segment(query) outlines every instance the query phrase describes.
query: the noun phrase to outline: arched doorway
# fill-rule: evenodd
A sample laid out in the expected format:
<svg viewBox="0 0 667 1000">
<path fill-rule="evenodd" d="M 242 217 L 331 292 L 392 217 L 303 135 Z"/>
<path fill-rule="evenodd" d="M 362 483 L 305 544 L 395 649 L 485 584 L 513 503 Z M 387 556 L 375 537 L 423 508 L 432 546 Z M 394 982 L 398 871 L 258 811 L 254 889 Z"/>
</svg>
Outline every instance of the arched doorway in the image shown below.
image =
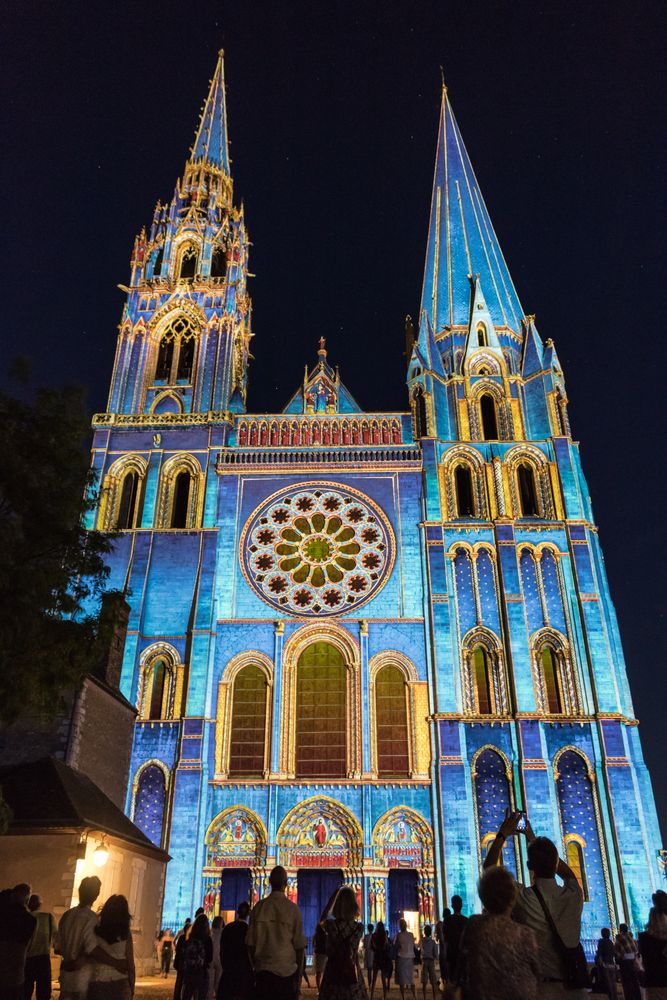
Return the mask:
<svg viewBox="0 0 667 1000">
<path fill-rule="evenodd" d="M 232 920 L 239 903 L 243 901 L 254 903 L 260 895 L 266 862 L 266 831 L 259 817 L 244 807 L 232 807 L 221 812 L 211 823 L 206 835 L 206 858 L 204 870 L 204 907 L 208 916 L 222 915 L 225 921 Z"/>
<path fill-rule="evenodd" d="M 416 938 L 421 932 L 421 925 L 432 922 L 434 918 L 434 897 L 433 830 L 425 818 L 409 807 L 397 806 L 384 814 L 377 823 L 372 835 L 375 863 L 384 872 L 376 878 L 372 887 L 373 900 L 369 899 L 369 911 L 376 920 L 385 920 L 389 931 L 393 936 L 398 930 L 399 919 L 404 918 Z M 381 898 L 384 897 L 384 905 L 378 905 L 378 889 Z"/>
</svg>

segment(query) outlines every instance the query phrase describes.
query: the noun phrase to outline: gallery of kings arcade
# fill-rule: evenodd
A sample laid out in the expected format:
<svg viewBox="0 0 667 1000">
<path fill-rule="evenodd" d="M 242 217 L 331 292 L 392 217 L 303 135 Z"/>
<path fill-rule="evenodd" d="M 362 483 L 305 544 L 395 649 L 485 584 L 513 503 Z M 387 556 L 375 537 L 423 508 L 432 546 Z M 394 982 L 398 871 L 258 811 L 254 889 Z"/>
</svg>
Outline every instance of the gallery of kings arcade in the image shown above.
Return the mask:
<svg viewBox="0 0 667 1000">
<path fill-rule="evenodd" d="M 443 86 L 420 314 L 408 331 L 405 409 L 366 413 L 348 390 L 317 331 L 303 379 L 280 412 L 250 414 L 245 406 L 250 342 L 249 243 L 243 209 L 235 204 L 228 149 L 223 56 L 221 52 L 189 156 L 170 202 L 157 204 L 150 227 L 135 239 L 106 412 L 94 416 L 93 460 L 99 499 L 88 526 L 115 533 L 108 586 L 126 593 L 130 611 L 120 689 L 138 709 L 126 810 L 137 826 L 169 852 L 162 924 L 176 927 L 202 903 L 211 916 L 264 896 L 271 866 L 284 864 L 309 936 L 333 887 L 354 885 L 365 921 L 385 920 L 393 932 L 402 914 L 413 927 L 436 918 L 455 892 L 473 912 L 481 863 L 507 808 L 525 808 L 536 831 L 553 838 L 584 887 L 584 930 L 640 921 L 660 880 L 658 822 L 632 705 L 621 642 L 578 446 L 571 436 L 564 375 L 552 340 L 542 340 L 518 298 Z M 506 843 L 503 864 L 527 880 L 525 839 Z"/>
</svg>

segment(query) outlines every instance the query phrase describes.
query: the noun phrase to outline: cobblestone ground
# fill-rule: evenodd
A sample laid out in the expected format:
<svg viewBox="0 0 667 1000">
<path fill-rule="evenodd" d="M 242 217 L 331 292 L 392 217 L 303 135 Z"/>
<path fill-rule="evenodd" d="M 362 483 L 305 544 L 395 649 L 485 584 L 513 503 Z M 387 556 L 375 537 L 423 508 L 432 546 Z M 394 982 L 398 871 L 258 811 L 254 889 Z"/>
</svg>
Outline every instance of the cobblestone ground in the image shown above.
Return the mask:
<svg viewBox="0 0 667 1000">
<path fill-rule="evenodd" d="M 167 979 L 160 976 L 151 976 L 138 978 L 136 983 L 135 1000 L 172 1000 L 175 980 L 175 974 L 172 972 Z M 313 974 L 308 973 L 311 984 L 310 988 L 303 984 L 302 997 L 306 1000 L 316 1000 L 317 993 L 314 987 L 315 979 Z M 400 995 L 399 989 L 393 983 L 389 994 L 396 1000 Z M 416 976 L 415 983 L 418 1000 L 421 1000 L 421 987 Z M 376 1000 L 381 1000 L 382 994 L 379 984 L 375 995 Z M 427 1000 L 433 1000 L 430 991 L 427 995 Z"/>
</svg>

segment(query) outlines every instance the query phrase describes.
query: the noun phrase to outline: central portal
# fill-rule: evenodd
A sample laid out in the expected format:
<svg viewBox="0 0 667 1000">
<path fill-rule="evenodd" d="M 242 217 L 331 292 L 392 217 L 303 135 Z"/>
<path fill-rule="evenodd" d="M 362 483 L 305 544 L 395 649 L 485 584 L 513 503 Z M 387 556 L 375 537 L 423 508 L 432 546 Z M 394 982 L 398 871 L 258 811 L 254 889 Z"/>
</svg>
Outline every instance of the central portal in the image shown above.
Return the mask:
<svg viewBox="0 0 667 1000">
<path fill-rule="evenodd" d="M 321 913 L 330 897 L 343 883 L 342 873 L 340 869 L 299 869 L 297 880 L 297 900 L 302 913 L 304 933 L 307 938 L 306 952 L 312 955 L 312 939 Z"/>
</svg>

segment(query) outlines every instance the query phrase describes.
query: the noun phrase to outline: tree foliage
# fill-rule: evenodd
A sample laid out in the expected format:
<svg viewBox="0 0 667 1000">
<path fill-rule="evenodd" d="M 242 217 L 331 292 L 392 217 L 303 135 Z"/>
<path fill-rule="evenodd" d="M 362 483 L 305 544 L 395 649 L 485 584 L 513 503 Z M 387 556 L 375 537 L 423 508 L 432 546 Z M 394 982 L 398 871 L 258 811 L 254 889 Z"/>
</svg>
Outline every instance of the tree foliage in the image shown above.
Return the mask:
<svg viewBox="0 0 667 1000">
<path fill-rule="evenodd" d="M 81 391 L 76 388 L 38 390 L 28 401 L 0 391 L 0 642 L 0 720 L 7 723 L 28 712 L 59 711 L 64 693 L 79 686 L 85 674 L 96 667 L 99 657 L 99 599 L 108 573 L 103 556 L 111 549 L 108 537 L 84 529 L 81 518 L 92 505 L 90 496 L 94 486 L 84 445 L 90 429 Z"/>
</svg>

